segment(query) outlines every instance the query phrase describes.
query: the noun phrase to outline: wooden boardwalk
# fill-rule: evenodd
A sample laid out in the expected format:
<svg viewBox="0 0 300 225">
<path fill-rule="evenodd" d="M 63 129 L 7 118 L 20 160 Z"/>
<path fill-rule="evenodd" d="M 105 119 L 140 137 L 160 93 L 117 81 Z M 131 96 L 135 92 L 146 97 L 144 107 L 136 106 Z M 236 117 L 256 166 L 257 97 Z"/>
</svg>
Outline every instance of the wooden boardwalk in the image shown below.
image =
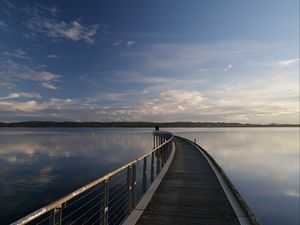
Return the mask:
<svg viewBox="0 0 300 225">
<path fill-rule="evenodd" d="M 173 160 L 166 174 L 142 215 L 136 224 L 143 225 L 166 225 L 170 224 L 175 225 L 191 225 L 195 224 L 216 225 L 231 225 L 240 224 L 236 215 L 227 197 L 214 172 L 205 158 L 196 147 L 179 137 L 174 138 L 176 148 L 176 152 Z"/>
</svg>

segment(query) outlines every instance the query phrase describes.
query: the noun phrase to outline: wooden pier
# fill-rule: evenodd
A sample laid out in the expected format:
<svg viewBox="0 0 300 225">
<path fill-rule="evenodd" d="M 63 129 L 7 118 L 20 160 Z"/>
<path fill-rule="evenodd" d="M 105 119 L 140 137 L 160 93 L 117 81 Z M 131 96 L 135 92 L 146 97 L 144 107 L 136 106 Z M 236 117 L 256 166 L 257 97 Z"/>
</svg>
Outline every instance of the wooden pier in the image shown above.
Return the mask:
<svg viewBox="0 0 300 225">
<path fill-rule="evenodd" d="M 174 225 L 193 224 L 217 225 L 256 224 L 249 221 L 249 219 L 240 207 L 237 211 L 241 215 L 239 219 L 228 198 L 215 172 L 205 156 L 199 150 L 195 145 L 185 139 L 175 136 L 174 141 L 176 150 L 174 158 L 169 168 L 157 189 L 136 224 L 141 225 L 150 225 L 154 224 L 161 225 L 166 225 L 170 224 Z"/>
</svg>

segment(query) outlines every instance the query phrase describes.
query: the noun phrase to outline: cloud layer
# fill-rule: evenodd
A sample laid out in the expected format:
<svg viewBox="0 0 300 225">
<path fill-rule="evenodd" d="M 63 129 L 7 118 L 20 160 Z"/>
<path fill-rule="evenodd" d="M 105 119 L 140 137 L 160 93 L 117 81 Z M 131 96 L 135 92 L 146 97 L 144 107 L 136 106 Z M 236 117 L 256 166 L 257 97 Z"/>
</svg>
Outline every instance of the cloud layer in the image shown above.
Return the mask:
<svg viewBox="0 0 300 225">
<path fill-rule="evenodd" d="M 10 112 L 10 117 L 13 113 L 16 117 L 27 115 L 23 113 L 29 112 L 39 118 L 49 118 L 59 120 L 63 118 L 67 118 L 71 120 L 82 121 L 86 119 L 100 121 L 139 121 L 143 120 L 154 121 L 225 121 L 235 121 L 247 123 L 250 122 L 263 123 L 280 122 L 284 117 L 286 122 L 293 123 L 298 122 L 293 119 L 299 114 L 298 101 L 299 96 L 296 88 L 285 93 L 284 89 L 280 90 L 283 99 L 276 97 L 273 87 L 267 88 L 248 89 L 252 85 L 244 87 L 231 87 L 227 86 L 216 90 L 211 90 L 203 92 L 196 91 L 172 90 L 161 92 L 158 97 L 153 98 L 143 99 L 142 103 L 127 103 L 128 99 L 137 97 L 139 94 L 112 93 L 105 96 L 74 99 L 59 99 L 16 101 L 18 97 L 35 98 L 39 98 L 39 95 L 32 93 L 13 93 L 7 96 L 0 98 L 0 110 L 3 112 Z M 261 101 L 256 101 L 259 95 Z M 105 103 L 109 98 L 110 104 Z M 125 103 L 122 107 L 122 102 Z"/>
<path fill-rule="evenodd" d="M 48 71 L 43 70 L 43 68 L 39 68 L 39 66 L 33 65 L 30 66 L 19 63 L 13 60 L 7 59 L 9 60 L 4 60 L 0 65 L 0 86 L 9 88 L 15 86 L 19 83 L 23 81 L 32 81 L 36 82 L 41 86 L 48 89 L 57 89 L 57 83 L 60 81 L 61 75 L 55 74 Z"/>
<path fill-rule="evenodd" d="M 61 39 L 67 39 L 75 42 L 79 41 L 83 41 L 89 44 L 94 44 L 97 32 L 99 25 L 93 25 L 88 27 L 83 25 L 78 21 L 74 20 L 74 21 L 68 23 L 64 21 L 59 21 L 55 19 L 51 19 L 44 17 L 36 16 L 27 23 L 26 27 L 34 33 L 34 37 L 40 34 L 44 35 L 49 38 L 56 40 Z"/>
<path fill-rule="evenodd" d="M 0 48 L 0 116 L 6 121 L 35 119 L 60 120 L 130 121 L 135 120 L 162 121 L 225 121 L 261 123 L 299 123 L 299 57 L 295 50 L 294 42 L 279 42 L 272 39 L 264 42 L 241 38 L 233 39 L 221 37 L 216 39 L 205 38 L 193 29 L 188 34 L 171 27 L 169 33 L 161 33 L 165 29 L 161 23 L 150 25 L 155 29 L 150 31 L 131 23 L 129 28 L 122 20 L 105 26 L 101 23 L 102 18 L 92 10 L 82 9 L 82 15 L 77 15 L 77 11 L 68 11 L 67 4 L 59 6 L 44 3 L 14 2 L 3 0 L 0 4 L 0 30 L 4 43 Z M 116 21 L 108 15 L 109 19 L 104 21 Z M 103 31 L 108 26 L 111 32 Z"/>
<path fill-rule="evenodd" d="M 30 6 L 26 5 L 21 7 L 16 4 L 7 1 L 3 1 L 2 4 L 5 9 L 5 14 L 11 17 L 25 18 L 25 21 L 20 24 L 24 30 L 21 35 L 27 39 L 40 39 L 41 37 L 45 37 L 51 40 L 57 41 L 58 40 L 70 40 L 75 42 L 82 41 L 89 44 L 93 44 L 95 42 L 99 26 L 99 24 L 88 25 L 84 25 L 80 19 L 74 19 L 70 21 L 64 21 L 59 18 L 60 10 L 58 7 L 54 6 L 50 7 L 42 5 L 37 3 Z M 13 27 L 1 20 L 0 21 L 0 29 L 11 34 L 17 35 L 15 32 Z"/>
<path fill-rule="evenodd" d="M 106 71 L 107 76 L 102 76 L 91 81 L 92 86 L 103 83 L 113 86 L 135 86 L 136 88 L 125 91 L 111 91 L 73 97 L 45 97 L 40 94 L 21 92 L 11 92 L 4 96 L 0 97 L 0 109 L 2 118 L 10 118 L 14 120 L 21 120 L 26 118 L 85 121 L 83 120 L 108 121 L 219 121 L 251 123 L 299 123 L 299 91 L 295 66 L 300 61 L 296 59 L 284 59 L 271 62 L 251 63 L 247 60 L 241 61 L 245 54 L 250 54 L 256 46 L 240 45 L 221 44 L 211 45 L 156 44 L 142 49 L 123 51 L 120 56 L 120 60 L 132 62 L 131 69 L 124 70 Z M 19 59 L 11 54 L 3 53 L 7 57 L 12 57 L 3 61 L 0 73 L 2 86 L 8 85 L 15 86 L 22 81 L 31 81 L 44 88 L 51 90 L 59 90 L 59 84 L 64 76 L 48 71 L 43 67 L 35 65 L 27 66 L 13 59 Z M 249 68 L 259 68 L 256 75 L 252 77 L 248 75 L 242 76 Z M 88 76 L 81 76 L 80 83 L 87 81 Z M 18 50 L 21 56 L 27 55 L 23 49 Z M 222 63 L 226 57 L 227 64 Z M 215 82 L 208 85 L 211 80 Z M 235 66 L 230 62 L 235 62 Z"/>
</svg>

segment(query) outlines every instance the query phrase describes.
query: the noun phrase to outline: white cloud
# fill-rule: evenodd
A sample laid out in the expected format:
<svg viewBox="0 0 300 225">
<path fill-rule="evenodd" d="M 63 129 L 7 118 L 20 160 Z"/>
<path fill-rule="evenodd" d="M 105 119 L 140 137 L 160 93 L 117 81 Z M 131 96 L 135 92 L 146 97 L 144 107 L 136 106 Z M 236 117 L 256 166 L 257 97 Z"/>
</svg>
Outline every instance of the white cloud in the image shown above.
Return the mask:
<svg viewBox="0 0 300 225">
<path fill-rule="evenodd" d="M 212 114 L 227 121 L 240 121 L 256 123 L 280 122 L 284 123 L 283 121 L 290 123 L 299 123 L 299 91 L 297 85 L 293 82 L 283 78 L 274 80 L 272 75 L 259 80 L 259 83 L 256 79 L 243 80 L 243 82 L 237 82 L 218 86 L 203 93 L 206 98 L 209 99 L 209 103 L 213 109 Z"/>
<path fill-rule="evenodd" d="M 127 47 L 129 47 L 129 48 L 133 46 L 136 42 L 134 40 L 131 40 L 127 41 Z"/>
<path fill-rule="evenodd" d="M 5 101 L 0 101 L 0 111 L 5 112 L 15 113 L 24 112 L 22 113 L 31 112 L 40 112 L 49 110 L 56 111 L 58 114 L 60 110 L 67 109 L 71 109 L 73 106 L 73 110 L 77 107 L 78 102 L 74 100 L 70 99 L 60 99 L 52 98 L 48 100 L 40 102 L 34 100 L 26 101 L 13 101 L 9 99 L 3 100 Z"/>
<path fill-rule="evenodd" d="M 277 63 L 279 64 L 277 65 L 286 67 L 289 66 L 294 65 L 298 63 L 299 63 L 299 58 L 293 58 L 295 59 L 282 60 Z"/>
<path fill-rule="evenodd" d="M 75 42 L 79 41 L 83 41 L 90 44 L 94 44 L 99 25 L 95 24 L 90 26 L 85 26 L 77 20 L 71 22 L 59 21 L 56 19 L 39 16 L 36 16 L 28 22 L 26 26 L 27 28 L 36 34 L 41 34 L 53 39 L 66 39 L 71 40 Z"/>
<path fill-rule="evenodd" d="M 43 82 L 42 85 L 43 87 L 51 90 L 55 90 L 58 88 L 56 86 L 48 82 Z"/>
<path fill-rule="evenodd" d="M 0 100 L 3 100 L 14 99 L 23 97 L 28 98 L 41 98 L 41 95 L 36 93 L 32 93 L 20 92 L 14 92 L 16 93 L 11 93 L 7 96 L 4 97 L 0 97 Z"/>
<path fill-rule="evenodd" d="M 170 78 L 168 78 L 150 75 L 151 74 L 145 74 L 142 72 L 136 71 L 132 71 L 118 70 L 116 71 L 111 71 L 109 74 L 111 75 L 108 77 L 104 78 L 104 80 L 109 81 L 115 82 L 134 83 L 146 84 L 150 84 L 165 83 L 170 82 L 173 80 Z"/>
<path fill-rule="evenodd" d="M 4 21 L 0 20 L 0 28 L 7 28 L 8 26 Z"/>
<path fill-rule="evenodd" d="M 58 110 L 65 109 L 69 109 L 73 108 L 73 110 L 80 105 L 80 101 L 79 100 L 67 99 L 62 99 L 52 98 L 49 100 L 41 103 L 41 104 L 44 109 L 48 109 L 53 110 L 53 109 Z M 81 103 L 83 103 L 82 101 Z"/>
<path fill-rule="evenodd" d="M 159 99 L 156 99 L 150 102 L 151 103 L 146 103 L 146 105 L 152 105 L 154 109 L 160 109 L 162 110 L 157 112 L 162 113 L 169 113 L 170 111 L 175 112 L 179 112 L 179 111 L 195 109 L 195 110 L 199 110 L 207 107 L 206 103 L 204 103 L 204 98 L 203 98 L 201 93 L 197 91 L 172 90 L 171 90 L 160 93 Z"/>
<path fill-rule="evenodd" d="M 33 5 L 27 5 L 22 8 L 8 2 L 4 4 L 6 4 L 7 8 L 7 12 L 15 17 L 22 18 L 30 18 L 26 21 L 22 22 L 26 30 L 20 34 L 27 39 L 37 39 L 41 37 L 47 37 L 53 40 L 59 40 L 63 39 L 70 40 L 75 42 L 82 41 L 92 45 L 95 42 L 99 26 L 99 24 L 87 25 L 83 24 L 80 19 L 74 19 L 70 21 L 65 21 L 59 20 L 58 15 L 61 10 L 55 6 L 47 6 L 37 3 Z M 0 20 L 0 28 L 7 28 L 8 26 L 4 21 Z M 11 28 L 9 32 L 16 34 Z"/>
<path fill-rule="evenodd" d="M 25 51 L 19 48 L 20 49 L 17 49 L 11 52 L 5 51 L 3 52 L 5 55 L 20 59 L 30 59 L 30 58 Z"/>
<path fill-rule="evenodd" d="M 124 120 L 129 121 L 149 120 L 160 121 L 169 121 L 178 119 L 182 118 L 182 116 L 193 112 L 197 113 L 203 109 L 208 107 L 205 102 L 205 100 L 200 92 L 194 91 L 174 90 L 171 90 L 160 93 L 158 97 L 143 101 L 143 103 L 139 104 L 135 104 L 130 106 L 116 107 L 109 106 L 103 107 L 97 107 L 92 118 L 100 118 L 105 121 L 113 120 L 118 121 Z"/>
<path fill-rule="evenodd" d="M 44 71 L 40 71 L 42 72 L 37 72 L 32 74 L 28 74 L 24 75 L 24 78 L 27 80 L 41 81 L 41 83 L 40 83 L 42 87 L 52 90 L 56 90 L 58 88 L 55 83 L 56 83 L 61 76 L 50 72 Z"/>
<path fill-rule="evenodd" d="M 50 81 L 54 81 L 58 79 L 59 77 L 60 79 L 60 75 L 55 74 L 50 72 L 44 71 L 40 72 L 38 72 L 33 74 L 29 74 L 26 76 L 25 76 L 28 80 L 45 81 L 49 82 Z"/>
<path fill-rule="evenodd" d="M 267 60 L 255 61 L 257 60 L 252 61 L 248 61 L 244 62 L 246 66 L 247 65 L 253 67 L 258 67 L 258 68 L 262 67 L 266 68 L 283 69 L 287 69 L 292 66 L 297 65 L 299 62 L 299 58 L 290 58 L 292 59 L 278 60 Z"/>
<path fill-rule="evenodd" d="M 36 101 L 32 100 L 31 101 L 21 102 L 14 102 L 0 101 L 0 108 L 2 111 L 19 112 L 30 112 L 43 109 L 38 105 L 38 104 Z"/>
<path fill-rule="evenodd" d="M 292 190 L 290 190 L 286 192 L 285 195 L 289 197 L 300 198 L 300 194 L 298 189 L 298 191 Z"/>
<path fill-rule="evenodd" d="M 227 65 L 226 66 L 223 70 L 223 72 L 227 72 L 234 66 L 230 64 L 229 64 Z"/>
<path fill-rule="evenodd" d="M 47 57 L 51 59 L 58 59 L 61 57 L 55 54 L 49 54 Z"/>
<path fill-rule="evenodd" d="M 54 89 L 53 87 L 57 88 L 56 83 L 60 82 L 61 75 L 60 75 L 43 70 L 38 66 L 33 66 L 35 65 L 30 66 L 21 64 L 16 62 L 12 60 L 4 60 L 0 65 L 0 76 L 2 80 L 6 85 L 8 87 L 15 86 L 20 82 L 23 80 L 28 80 L 35 81 L 40 85 L 46 88 L 50 89 Z M 47 85 L 43 84 L 47 82 Z"/>
<path fill-rule="evenodd" d="M 114 42 L 113 45 L 114 47 L 118 46 L 122 44 L 122 40 L 118 40 Z"/>
</svg>

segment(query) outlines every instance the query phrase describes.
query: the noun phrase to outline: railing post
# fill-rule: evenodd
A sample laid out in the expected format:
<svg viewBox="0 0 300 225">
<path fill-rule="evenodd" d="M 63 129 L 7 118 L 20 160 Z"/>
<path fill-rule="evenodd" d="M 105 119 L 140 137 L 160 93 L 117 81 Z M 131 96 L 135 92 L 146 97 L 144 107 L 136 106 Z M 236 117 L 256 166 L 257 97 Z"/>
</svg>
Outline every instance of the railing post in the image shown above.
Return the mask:
<svg viewBox="0 0 300 225">
<path fill-rule="evenodd" d="M 49 219 L 49 224 L 52 225 L 61 225 L 62 219 L 62 207 L 63 209 L 62 204 L 61 206 L 54 208 L 51 213 L 52 213 L 52 216 L 50 220 Z"/>
<path fill-rule="evenodd" d="M 132 210 L 132 185 L 133 187 L 132 182 L 132 166 L 129 166 L 127 169 L 127 175 L 128 191 L 128 208 L 129 214 Z"/>
<path fill-rule="evenodd" d="M 163 146 L 161 150 L 161 168 L 165 167 L 164 166 L 165 161 L 164 156 L 164 147 L 166 146 Z"/>
<path fill-rule="evenodd" d="M 134 165 L 129 166 L 127 170 L 127 174 L 128 190 L 128 200 L 129 214 L 136 205 L 136 164 L 132 164 Z"/>
<path fill-rule="evenodd" d="M 151 157 L 151 184 L 154 180 L 154 168 L 155 164 L 154 159 L 154 152 L 152 152 Z"/>
<path fill-rule="evenodd" d="M 168 142 L 166 146 L 166 156 L 167 160 L 166 158 L 167 161 L 169 157 L 169 146 L 170 142 Z"/>
<path fill-rule="evenodd" d="M 160 160 L 161 158 L 160 163 L 161 163 L 160 167 L 161 169 L 164 165 L 164 155 L 163 154 L 164 146 L 162 146 L 162 148 L 160 150 L 160 156 L 161 156 Z M 160 143 L 163 144 L 163 137 L 160 137 Z"/>
<path fill-rule="evenodd" d="M 163 167 L 166 161 L 166 143 L 163 147 Z M 166 139 L 167 138 L 163 137 L 163 143 L 165 143 Z"/>
<path fill-rule="evenodd" d="M 162 164 L 164 160 L 163 161 L 164 154 L 163 156 L 164 145 L 162 148 Z M 161 140 L 161 144 L 165 143 L 164 142 L 164 137 L 162 135 Z"/>
<path fill-rule="evenodd" d="M 135 208 L 136 204 L 136 164 L 133 164 L 132 171 L 132 207 Z"/>
<path fill-rule="evenodd" d="M 104 192 L 103 209 L 103 223 L 104 225 L 108 225 L 108 212 L 109 196 L 109 179 L 108 179 L 104 181 Z"/>
<path fill-rule="evenodd" d="M 166 143 L 165 148 L 165 163 L 167 160 L 168 156 L 167 155 L 168 147 L 168 143 Z M 167 140 L 167 138 L 165 138 L 165 143 Z"/>
<path fill-rule="evenodd" d="M 142 190 L 144 194 L 145 193 L 147 189 L 147 157 L 144 158 L 143 171 L 143 186 Z"/>
<path fill-rule="evenodd" d="M 157 157 L 156 164 L 156 174 L 158 175 L 160 171 L 160 153 L 161 149 L 158 149 L 156 152 L 156 159 Z"/>
<path fill-rule="evenodd" d="M 165 159 L 167 162 L 168 158 L 168 151 L 169 141 L 166 145 L 165 150 Z M 167 142 L 167 137 L 166 140 Z"/>
</svg>

